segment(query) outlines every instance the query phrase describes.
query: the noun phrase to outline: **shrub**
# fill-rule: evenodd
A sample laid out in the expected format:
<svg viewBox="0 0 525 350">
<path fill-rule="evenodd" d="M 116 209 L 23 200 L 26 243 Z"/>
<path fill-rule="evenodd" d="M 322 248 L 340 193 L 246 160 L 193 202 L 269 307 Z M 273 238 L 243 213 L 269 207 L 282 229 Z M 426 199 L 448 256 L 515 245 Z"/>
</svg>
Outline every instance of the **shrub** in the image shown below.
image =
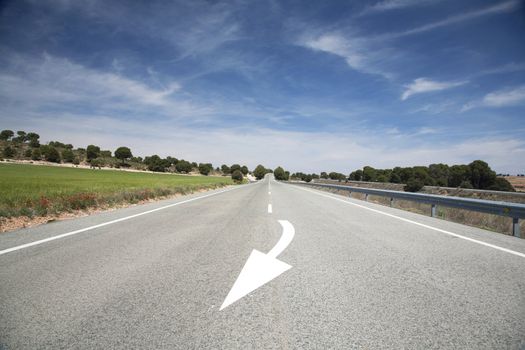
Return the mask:
<svg viewBox="0 0 525 350">
<path fill-rule="evenodd" d="M 409 192 L 417 192 L 421 190 L 424 186 L 424 184 L 422 180 L 415 178 L 411 178 L 404 187 L 404 191 Z"/>
<path fill-rule="evenodd" d="M 200 163 L 198 167 L 200 174 L 207 176 L 213 169 L 213 167 L 211 163 Z"/>
<path fill-rule="evenodd" d="M 15 154 L 15 153 L 14 149 L 9 146 L 8 146 L 4 148 L 3 153 L 3 157 L 6 158 L 13 158 Z"/>
<path fill-rule="evenodd" d="M 41 153 L 45 160 L 51 162 L 60 163 L 61 160 L 60 155 L 56 148 L 48 145 L 44 145 L 46 146 L 41 146 L 40 149 Z"/>
<path fill-rule="evenodd" d="M 175 166 L 176 170 L 179 172 L 188 173 L 192 171 L 193 165 L 187 161 L 183 160 L 180 160 Z"/>
<path fill-rule="evenodd" d="M 470 189 L 474 188 L 473 187 L 470 181 L 468 180 L 464 180 L 464 182 L 463 180 L 459 186 L 461 188 Z"/>
<path fill-rule="evenodd" d="M 239 183 L 243 181 L 243 176 L 242 172 L 238 169 L 233 172 L 231 177 L 235 182 Z"/>
<path fill-rule="evenodd" d="M 281 180 L 279 181 L 286 180 L 286 176 L 285 172 L 283 168 L 279 166 L 274 171 L 274 175 L 276 180 Z"/>
<path fill-rule="evenodd" d="M 29 158 L 32 156 L 32 151 L 31 149 L 27 149 L 24 153 L 24 157 Z"/>
<path fill-rule="evenodd" d="M 39 148 L 34 148 L 32 151 L 31 159 L 36 161 L 41 160 L 41 152 Z"/>
</svg>

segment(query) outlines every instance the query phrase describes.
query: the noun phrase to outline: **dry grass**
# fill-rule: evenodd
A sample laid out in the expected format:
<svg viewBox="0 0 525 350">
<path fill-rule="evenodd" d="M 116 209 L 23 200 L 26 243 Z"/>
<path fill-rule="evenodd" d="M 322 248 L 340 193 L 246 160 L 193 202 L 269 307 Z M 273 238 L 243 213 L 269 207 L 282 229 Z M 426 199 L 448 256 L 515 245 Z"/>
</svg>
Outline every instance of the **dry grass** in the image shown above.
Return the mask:
<svg viewBox="0 0 525 350">
<path fill-rule="evenodd" d="M 510 182 L 513 187 L 514 187 L 516 191 L 523 192 L 525 192 L 525 177 L 523 176 L 517 177 L 519 176 L 506 176 L 505 179 Z"/>
</svg>

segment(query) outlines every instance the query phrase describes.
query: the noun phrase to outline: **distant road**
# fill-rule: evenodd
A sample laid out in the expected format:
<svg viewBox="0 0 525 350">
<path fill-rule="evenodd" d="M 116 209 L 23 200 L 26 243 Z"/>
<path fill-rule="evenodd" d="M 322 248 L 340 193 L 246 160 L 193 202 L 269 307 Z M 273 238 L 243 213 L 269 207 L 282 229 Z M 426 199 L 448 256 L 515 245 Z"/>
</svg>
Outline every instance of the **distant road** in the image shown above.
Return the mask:
<svg viewBox="0 0 525 350">
<path fill-rule="evenodd" d="M 0 235 L 0 349 L 143 348 L 160 349 L 285 349 L 414 348 L 519 349 L 525 347 L 525 240 L 288 184 L 279 183 L 268 177 L 258 183 L 204 193 L 117 210 Z"/>
</svg>

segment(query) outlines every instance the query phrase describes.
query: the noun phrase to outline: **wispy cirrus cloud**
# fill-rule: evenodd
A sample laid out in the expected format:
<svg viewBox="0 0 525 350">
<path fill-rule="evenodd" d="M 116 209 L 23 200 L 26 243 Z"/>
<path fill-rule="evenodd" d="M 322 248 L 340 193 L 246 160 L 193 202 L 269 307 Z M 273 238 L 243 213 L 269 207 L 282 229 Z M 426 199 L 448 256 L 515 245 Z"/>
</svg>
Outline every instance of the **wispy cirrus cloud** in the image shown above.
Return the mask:
<svg viewBox="0 0 525 350">
<path fill-rule="evenodd" d="M 53 107 L 62 110 L 82 108 L 89 108 L 93 110 L 118 111 L 141 111 L 153 109 L 174 116 L 195 115 L 202 115 L 210 112 L 209 108 L 193 104 L 180 98 L 181 85 L 174 80 L 156 87 L 150 86 L 141 81 L 110 72 L 101 71 L 89 68 L 66 59 L 43 53 L 40 57 L 32 58 L 22 55 L 8 54 L 4 61 L 6 69 L 0 73 L 0 96 L 27 108 L 41 109 Z M 28 99 L 32 104 L 27 104 Z"/>
<path fill-rule="evenodd" d="M 512 0 L 503 2 L 496 5 L 451 16 L 439 21 L 428 23 L 424 25 L 403 31 L 394 33 L 390 33 L 377 37 L 381 39 L 396 38 L 416 34 L 425 32 L 444 27 L 468 21 L 482 17 L 492 15 L 510 12 L 516 10 L 520 5 L 520 1 L 516 0 Z"/>
<path fill-rule="evenodd" d="M 445 90 L 449 89 L 463 85 L 467 83 L 467 81 L 446 82 L 434 81 L 430 80 L 426 78 L 417 78 L 411 83 L 405 86 L 406 89 L 401 96 L 401 100 L 405 100 L 414 95 L 419 94 L 425 93 Z"/>
<path fill-rule="evenodd" d="M 409 7 L 417 6 L 421 6 L 429 4 L 436 3 L 443 0 L 384 0 L 378 2 L 373 5 L 366 7 L 361 13 L 361 15 L 372 13 L 401 9 Z"/>
<path fill-rule="evenodd" d="M 464 105 L 461 111 L 463 112 L 474 108 L 485 107 L 504 107 L 520 105 L 525 105 L 525 85 L 514 88 L 510 88 L 500 90 L 486 94 L 481 100 L 468 103 Z"/>
</svg>

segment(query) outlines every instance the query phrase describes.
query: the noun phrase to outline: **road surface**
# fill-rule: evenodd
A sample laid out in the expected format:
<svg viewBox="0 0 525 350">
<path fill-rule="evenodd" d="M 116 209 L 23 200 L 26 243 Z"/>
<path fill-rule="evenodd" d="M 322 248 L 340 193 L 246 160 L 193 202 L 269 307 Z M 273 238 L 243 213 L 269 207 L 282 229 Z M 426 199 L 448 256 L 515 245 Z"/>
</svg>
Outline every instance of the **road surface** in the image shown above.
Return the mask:
<svg viewBox="0 0 525 350">
<path fill-rule="evenodd" d="M 431 348 L 520 349 L 525 347 L 525 240 L 288 184 L 279 183 L 268 177 L 261 182 L 97 214 L 0 235 L 0 349 L 91 349 L 96 348 L 207 349 L 270 349 Z M 265 284 L 224 307 L 224 301 L 254 250 L 277 259 L 287 268 Z M 286 222 L 295 230 L 294 234 L 283 232 Z"/>
</svg>

